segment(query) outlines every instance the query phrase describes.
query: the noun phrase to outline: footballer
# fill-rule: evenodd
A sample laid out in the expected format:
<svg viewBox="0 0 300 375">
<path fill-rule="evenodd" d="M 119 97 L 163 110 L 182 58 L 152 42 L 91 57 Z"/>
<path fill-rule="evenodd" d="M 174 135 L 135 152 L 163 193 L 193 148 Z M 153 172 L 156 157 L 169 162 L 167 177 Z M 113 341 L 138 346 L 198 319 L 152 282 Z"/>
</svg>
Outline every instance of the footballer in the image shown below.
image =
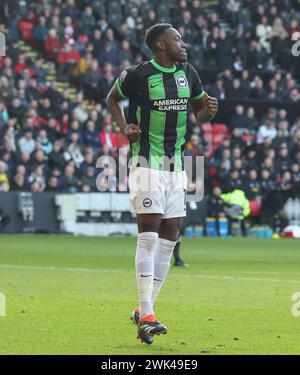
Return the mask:
<svg viewBox="0 0 300 375">
<path fill-rule="evenodd" d="M 218 101 L 204 92 L 197 72 L 187 60 L 186 46 L 179 32 L 169 23 L 160 23 L 152 26 L 145 35 L 145 43 L 153 53 L 153 59 L 130 67 L 121 73 L 108 95 L 107 104 L 112 115 L 118 125 L 126 135 L 131 145 L 131 164 L 129 177 L 130 200 L 132 209 L 137 215 L 138 233 L 135 263 L 139 307 L 132 312 L 132 318 L 137 325 L 138 335 L 142 342 L 151 344 L 154 335 L 167 334 L 167 327 L 157 320 L 154 310 L 155 302 L 169 270 L 171 257 L 179 235 L 182 219 L 186 214 L 185 202 L 187 186 L 187 177 L 184 170 L 183 157 L 189 104 L 198 122 L 209 122 L 218 111 Z M 128 120 L 125 118 L 122 102 L 125 98 L 129 100 Z"/>
</svg>

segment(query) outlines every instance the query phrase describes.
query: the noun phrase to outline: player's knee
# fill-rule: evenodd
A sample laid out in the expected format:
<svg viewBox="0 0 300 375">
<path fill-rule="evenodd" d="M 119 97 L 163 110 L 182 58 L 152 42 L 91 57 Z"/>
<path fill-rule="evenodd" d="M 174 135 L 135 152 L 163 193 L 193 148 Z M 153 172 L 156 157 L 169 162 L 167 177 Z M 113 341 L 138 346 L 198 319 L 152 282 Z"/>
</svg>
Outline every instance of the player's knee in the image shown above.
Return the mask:
<svg viewBox="0 0 300 375">
<path fill-rule="evenodd" d="M 152 252 L 158 238 L 158 233 L 156 232 L 151 231 L 147 232 L 143 232 L 138 234 L 138 248 L 140 248 L 145 249 L 143 250 L 150 253 Z"/>
</svg>

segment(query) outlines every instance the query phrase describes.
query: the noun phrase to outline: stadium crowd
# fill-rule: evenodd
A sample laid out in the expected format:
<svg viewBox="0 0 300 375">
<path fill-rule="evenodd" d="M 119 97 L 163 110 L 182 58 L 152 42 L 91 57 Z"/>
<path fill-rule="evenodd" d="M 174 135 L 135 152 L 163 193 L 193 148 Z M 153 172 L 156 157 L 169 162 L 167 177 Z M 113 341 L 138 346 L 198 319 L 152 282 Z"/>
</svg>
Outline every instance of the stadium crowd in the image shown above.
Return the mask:
<svg viewBox="0 0 300 375">
<path fill-rule="evenodd" d="M 262 118 L 256 115 L 255 100 L 263 99 L 275 104 L 282 101 L 300 103 L 300 59 L 291 54 L 293 33 L 300 32 L 299 2 L 291 0 L 239 0 L 221 1 L 219 7 L 204 7 L 201 0 L 158 1 L 136 0 L 66 0 L 23 0 L 3 0 L 0 7 L 0 32 L 7 32 L 7 57 L 0 57 L 0 191 L 65 192 L 96 191 L 96 161 L 99 156 L 111 155 L 118 159 L 118 149 L 123 146 L 129 153 L 129 145 L 124 135 L 115 126 L 106 108 L 105 99 L 116 78 L 124 68 L 151 57 L 151 52 L 144 44 L 144 32 L 156 22 L 171 22 L 179 31 L 188 47 L 189 61 L 198 69 L 213 68 L 218 71 L 214 82 L 203 86 L 210 94 L 220 99 L 253 99 L 253 106 L 237 105 L 227 124 L 228 135 L 212 150 L 211 143 L 204 134 L 206 124 L 198 125 L 191 113 L 187 142 L 187 154 L 207 156 L 206 181 L 211 192 L 227 191 L 241 186 L 250 200 L 262 201 L 270 191 L 286 191 L 300 183 L 300 112 L 291 118 L 285 109 L 271 108 Z M 47 83 L 48 70 L 43 68 L 43 58 L 55 64 L 59 80 L 75 84 L 79 91 L 75 99 L 70 99 L 67 90 L 59 93 Z M 20 38 L 31 45 L 40 53 L 34 61 L 21 51 L 18 42 Z M 93 109 L 87 109 L 86 100 L 92 101 Z M 121 156 L 120 164 L 127 162 L 125 157 Z M 117 189 L 117 180 L 111 177 Z"/>
</svg>

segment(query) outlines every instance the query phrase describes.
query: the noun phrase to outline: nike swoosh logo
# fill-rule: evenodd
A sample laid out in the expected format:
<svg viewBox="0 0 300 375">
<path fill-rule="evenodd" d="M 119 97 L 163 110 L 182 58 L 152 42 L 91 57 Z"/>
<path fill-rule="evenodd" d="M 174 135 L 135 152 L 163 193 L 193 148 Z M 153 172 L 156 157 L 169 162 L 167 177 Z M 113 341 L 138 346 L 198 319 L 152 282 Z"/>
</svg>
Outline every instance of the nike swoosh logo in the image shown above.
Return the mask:
<svg viewBox="0 0 300 375">
<path fill-rule="evenodd" d="M 160 85 L 158 84 L 154 85 L 150 85 L 150 88 L 154 88 Z"/>
<path fill-rule="evenodd" d="M 139 276 L 144 277 L 149 277 L 153 275 L 142 275 L 142 274 Z"/>
</svg>

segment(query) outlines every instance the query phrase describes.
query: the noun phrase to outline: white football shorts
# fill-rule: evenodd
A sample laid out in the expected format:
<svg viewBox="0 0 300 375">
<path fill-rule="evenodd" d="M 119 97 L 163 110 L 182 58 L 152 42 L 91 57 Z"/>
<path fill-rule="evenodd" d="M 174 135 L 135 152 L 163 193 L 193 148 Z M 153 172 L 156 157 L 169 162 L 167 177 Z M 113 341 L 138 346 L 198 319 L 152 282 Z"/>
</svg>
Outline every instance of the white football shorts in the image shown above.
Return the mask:
<svg viewBox="0 0 300 375">
<path fill-rule="evenodd" d="M 129 174 L 129 184 L 130 194 L 131 212 L 138 214 L 162 214 L 162 218 L 169 218 L 182 217 L 186 216 L 186 202 L 187 180 L 186 171 L 175 171 L 177 172 L 164 171 L 142 167 L 131 167 Z"/>
</svg>

